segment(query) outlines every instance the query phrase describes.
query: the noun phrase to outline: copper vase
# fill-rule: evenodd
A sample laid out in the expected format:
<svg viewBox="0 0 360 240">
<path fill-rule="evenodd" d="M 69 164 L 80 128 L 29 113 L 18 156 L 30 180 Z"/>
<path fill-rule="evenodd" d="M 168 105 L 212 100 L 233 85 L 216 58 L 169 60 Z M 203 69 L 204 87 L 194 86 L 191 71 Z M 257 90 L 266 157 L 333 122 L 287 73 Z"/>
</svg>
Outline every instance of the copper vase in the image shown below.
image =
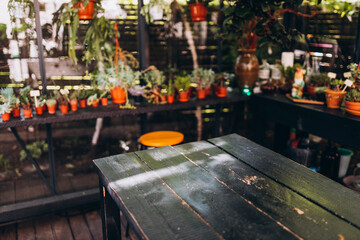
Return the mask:
<svg viewBox="0 0 360 240">
<path fill-rule="evenodd" d="M 254 86 L 258 78 L 259 68 L 259 63 L 257 58 L 255 54 L 256 49 L 238 49 L 239 55 L 236 60 L 235 65 L 235 73 L 237 77 L 239 87 L 246 86 Z"/>
</svg>

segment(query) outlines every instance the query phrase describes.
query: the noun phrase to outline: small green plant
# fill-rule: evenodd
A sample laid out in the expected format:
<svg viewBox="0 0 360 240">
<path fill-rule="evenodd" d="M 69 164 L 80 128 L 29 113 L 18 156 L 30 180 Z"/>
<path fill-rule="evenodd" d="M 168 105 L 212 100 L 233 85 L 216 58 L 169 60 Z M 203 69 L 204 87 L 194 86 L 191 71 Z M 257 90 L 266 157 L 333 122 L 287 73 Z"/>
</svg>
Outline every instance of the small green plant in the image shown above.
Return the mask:
<svg viewBox="0 0 360 240">
<path fill-rule="evenodd" d="M 300 69 L 303 67 L 299 64 L 294 64 L 294 66 L 293 67 L 289 66 L 285 68 L 284 66 L 281 67 L 281 71 L 282 75 L 285 79 L 286 82 L 293 81 L 294 79 L 295 73 L 297 68 L 301 68 Z"/>
<path fill-rule="evenodd" d="M 235 78 L 235 74 L 231 73 L 230 73 L 222 72 L 224 73 L 219 73 L 215 75 L 215 82 L 218 86 L 222 87 L 226 87 L 230 85 L 230 84 L 233 80 Z"/>
<path fill-rule="evenodd" d="M 49 106 L 55 106 L 57 102 L 56 99 L 51 98 L 46 100 L 46 105 Z"/>
<path fill-rule="evenodd" d="M 44 141 L 37 141 L 31 144 L 27 144 L 26 147 L 34 159 L 39 159 L 42 155 L 43 153 L 48 151 L 48 144 Z M 20 161 L 22 161 L 26 159 L 27 157 L 26 152 L 23 150 L 21 150 L 20 153 Z"/>
<path fill-rule="evenodd" d="M 193 69 L 190 80 L 191 82 L 196 84 L 198 89 L 199 89 L 203 90 L 211 86 L 215 79 L 215 74 L 213 70 L 209 69 L 198 68 L 194 70 Z"/>
<path fill-rule="evenodd" d="M 314 90 L 315 93 L 324 93 L 325 91 L 326 89 L 327 91 L 328 87 L 316 87 Z"/>
<path fill-rule="evenodd" d="M 330 79 L 327 74 L 323 73 L 319 73 L 321 74 L 313 74 L 310 76 L 310 80 L 308 84 L 311 86 L 316 87 L 327 86 L 329 83 Z"/>
<path fill-rule="evenodd" d="M 189 90 L 191 84 L 190 77 L 189 75 L 183 75 L 185 76 L 178 75 L 180 76 L 176 76 L 175 81 L 175 86 L 178 90 L 179 91 L 185 91 L 185 92 Z"/>
<path fill-rule="evenodd" d="M 99 100 L 98 95 L 99 94 L 95 93 L 91 95 L 90 95 L 87 100 L 87 105 L 90 105 L 88 106 L 95 104 L 93 103 L 97 103 Z"/>
<path fill-rule="evenodd" d="M 175 90 L 173 81 L 170 77 L 167 85 L 167 92 L 168 96 L 173 96 L 175 94 Z"/>
<path fill-rule="evenodd" d="M 4 172 L 5 171 L 7 173 L 11 173 L 11 168 L 10 164 L 9 159 L 5 158 L 4 155 L 5 154 L 0 154 L 0 171 L 2 168 Z"/>
<path fill-rule="evenodd" d="M 356 88 L 352 89 L 348 92 L 347 93 L 345 96 L 345 101 L 354 102 L 360 102 L 360 90 L 359 88 Z"/>
<path fill-rule="evenodd" d="M 27 106 L 31 104 L 30 91 L 31 90 L 30 86 L 29 86 L 19 89 L 20 97 L 20 101 L 23 106 Z"/>
<path fill-rule="evenodd" d="M 340 91 L 343 87 L 344 85 L 344 81 L 340 79 L 331 79 L 329 82 L 331 89 L 335 91 Z"/>
<path fill-rule="evenodd" d="M 69 90 L 67 89 L 60 89 L 60 91 L 55 92 L 56 98 L 59 104 L 61 105 L 65 105 L 69 103 L 70 102 L 69 95 Z"/>
<path fill-rule="evenodd" d="M 152 13 L 152 12 L 156 10 L 162 13 L 163 13 L 166 18 L 166 20 L 169 20 L 171 15 L 171 11 L 169 2 L 164 0 L 153 0 L 151 1 L 150 1 L 142 7 L 140 13 L 144 16 L 146 21 L 148 24 L 154 22 L 154 17 Z"/>
<path fill-rule="evenodd" d="M 82 87 L 83 88 L 79 88 L 76 92 L 76 95 L 79 100 L 83 100 L 87 99 L 89 95 L 89 91 Z"/>
<path fill-rule="evenodd" d="M 10 113 L 12 111 L 12 107 L 10 102 L 6 102 L 1 104 L 0 105 L 0 114 Z"/>
</svg>

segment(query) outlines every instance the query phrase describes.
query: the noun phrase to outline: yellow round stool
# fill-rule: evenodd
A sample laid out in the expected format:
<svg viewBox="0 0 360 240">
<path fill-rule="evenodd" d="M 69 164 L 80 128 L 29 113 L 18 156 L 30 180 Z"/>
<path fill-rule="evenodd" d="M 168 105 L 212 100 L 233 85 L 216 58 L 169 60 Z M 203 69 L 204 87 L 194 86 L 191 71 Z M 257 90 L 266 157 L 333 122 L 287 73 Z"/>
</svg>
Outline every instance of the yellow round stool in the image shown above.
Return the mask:
<svg viewBox="0 0 360 240">
<path fill-rule="evenodd" d="M 175 145 L 180 143 L 184 140 L 184 136 L 182 133 L 174 131 L 153 131 L 155 132 L 150 132 L 145 134 L 140 137 L 140 143 L 145 146 L 152 147 L 161 147 L 169 145 Z"/>
</svg>

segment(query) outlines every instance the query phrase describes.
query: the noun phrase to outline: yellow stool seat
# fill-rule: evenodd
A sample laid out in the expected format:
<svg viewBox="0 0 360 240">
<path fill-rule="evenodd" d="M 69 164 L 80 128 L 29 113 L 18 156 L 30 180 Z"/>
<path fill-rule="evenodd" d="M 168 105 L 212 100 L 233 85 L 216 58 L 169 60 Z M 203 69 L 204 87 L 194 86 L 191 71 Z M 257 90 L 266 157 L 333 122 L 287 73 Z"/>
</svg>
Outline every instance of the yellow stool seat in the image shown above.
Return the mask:
<svg viewBox="0 0 360 240">
<path fill-rule="evenodd" d="M 180 143 L 184 140 L 184 136 L 182 133 L 174 131 L 153 131 L 155 132 L 150 132 L 145 134 L 140 137 L 140 143 L 143 145 L 150 147 L 160 147 L 170 145 L 175 145 Z"/>
</svg>

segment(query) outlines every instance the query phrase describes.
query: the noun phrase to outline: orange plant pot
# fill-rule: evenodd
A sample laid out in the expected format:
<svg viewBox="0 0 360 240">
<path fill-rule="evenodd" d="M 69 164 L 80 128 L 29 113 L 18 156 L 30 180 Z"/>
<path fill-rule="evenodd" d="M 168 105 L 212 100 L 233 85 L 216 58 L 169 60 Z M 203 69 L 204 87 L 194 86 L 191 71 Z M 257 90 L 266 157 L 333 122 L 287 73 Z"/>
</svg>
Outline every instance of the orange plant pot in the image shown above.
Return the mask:
<svg viewBox="0 0 360 240">
<path fill-rule="evenodd" d="M 13 117 L 20 117 L 20 108 L 15 108 L 17 109 L 13 109 L 12 112 Z"/>
<path fill-rule="evenodd" d="M 211 90 L 211 86 L 210 86 L 206 88 L 205 89 L 205 94 L 206 96 L 210 95 Z"/>
<path fill-rule="evenodd" d="M 222 87 L 218 86 L 217 89 L 216 93 L 217 97 L 226 97 L 227 95 L 227 87 Z"/>
<path fill-rule="evenodd" d="M 10 119 L 10 113 L 5 113 L 1 115 L 2 117 L 3 122 L 9 121 Z"/>
<path fill-rule="evenodd" d="M 192 21 L 204 21 L 206 20 L 207 10 L 205 6 L 201 3 L 199 2 L 195 4 L 189 4 L 190 14 Z"/>
<path fill-rule="evenodd" d="M 121 87 L 113 87 L 110 91 L 111 96 L 112 98 L 112 102 L 117 104 L 121 104 L 126 102 L 126 96 L 125 89 Z"/>
<path fill-rule="evenodd" d="M 167 98 L 167 102 L 170 104 L 172 104 L 174 102 L 175 96 L 176 95 L 174 95 L 169 96 L 168 94 Z"/>
<path fill-rule="evenodd" d="M 56 105 L 51 106 L 47 105 L 49 115 L 50 114 L 55 114 L 56 110 Z"/>
<path fill-rule="evenodd" d="M 160 95 L 160 102 L 163 104 L 167 103 L 167 96 L 165 95 Z"/>
<path fill-rule="evenodd" d="M 27 118 L 31 118 L 32 116 L 32 109 L 30 108 L 28 109 L 23 109 L 24 116 L 27 120 Z"/>
<path fill-rule="evenodd" d="M 40 107 L 35 107 L 36 113 L 38 115 L 42 115 L 43 113 L 43 106 L 38 106 Z"/>
<path fill-rule="evenodd" d="M 83 100 L 79 100 L 79 102 L 80 108 L 86 108 L 87 102 L 87 100 L 85 99 L 81 99 Z"/>
<path fill-rule="evenodd" d="M 200 99 L 205 99 L 206 95 L 206 91 L 202 89 L 197 89 L 197 98 Z"/>
<path fill-rule="evenodd" d="M 88 20 L 93 18 L 94 8 L 94 2 L 93 0 L 89 0 L 88 6 L 84 7 L 84 2 L 79 2 L 74 4 L 74 8 L 78 8 L 78 18 L 81 20 Z"/>
<path fill-rule="evenodd" d="M 108 98 L 101 98 L 100 101 L 101 101 L 101 105 L 103 106 L 107 106 L 108 104 Z"/>
<path fill-rule="evenodd" d="M 328 89 L 329 90 L 325 90 L 325 94 L 327 106 L 329 108 L 333 108 L 335 109 L 340 108 L 341 102 L 342 104 L 343 99 L 346 94 L 346 92 L 338 91 L 336 91 Z"/>
<path fill-rule="evenodd" d="M 78 101 L 76 100 L 70 100 L 70 105 L 71 111 L 77 111 L 78 107 Z"/>
<path fill-rule="evenodd" d="M 355 102 L 345 101 L 346 110 L 347 109 L 349 109 L 355 111 L 360 111 L 360 102 Z"/>
<path fill-rule="evenodd" d="M 187 92 L 182 92 L 184 91 L 180 92 L 179 93 L 178 101 L 183 102 L 188 102 L 189 100 L 189 93 Z"/>
<path fill-rule="evenodd" d="M 92 105 L 94 107 L 98 107 L 99 105 L 99 101 L 95 101 Z"/>
<path fill-rule="evenodd" d="M 66 104 L 58 106 L 60 107 L 60 109 L 61 113 L 64 114 L 68 113 L 69 108 L 68 104 L 64 105 Z"/>
</svg>

